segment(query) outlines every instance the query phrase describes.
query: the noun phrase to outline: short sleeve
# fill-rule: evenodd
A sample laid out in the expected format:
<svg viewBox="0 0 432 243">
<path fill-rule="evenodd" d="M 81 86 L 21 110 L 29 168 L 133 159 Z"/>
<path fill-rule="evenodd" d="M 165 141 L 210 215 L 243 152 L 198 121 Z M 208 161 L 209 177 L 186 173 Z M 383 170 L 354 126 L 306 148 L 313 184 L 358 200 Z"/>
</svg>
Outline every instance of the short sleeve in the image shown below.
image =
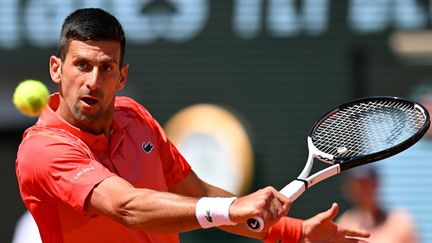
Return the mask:
<svg viewBox="0 0 432 243">
<path fill-rule="evenodd" d="M 38 135 L 34 135 L 24 139 L 19 148 L 17 156 L 16 167 L 17 175 L 23 196 L 24 201 L 29 200 L 52 201 L 65 204 L 79 212 L 84 214 L 84 204 L 87 196 L 92 189 L 105 178 L 115 175 L 96 160 L 80 145 L 72 143 L 65 138 L 58 136 Z"/>
<path fill-rule="evenodd" d="M 169 139 L 162 128 L 157 122 L 157 121 L 153 119 L 153 124 L 157 134 L 158 138 L 158 143 L 161 149 L 161 157 L 163 165 L 163 169 L 168 187 L 172 187 L 178 183 L 188 175 L 191 171 L 191 167 L 184 157 L 181 154 L 175 146 Z"/>
<path fill-rule="evenodd" d="M 189 164 L 172 143 L 169 139 L 166 143 L 164 151 L 170 151 L 164 154 L 163 159 L 164 163 L 163 164 L 164 172 L 166 179 L 168 187 L 172 187 L 178 183 L 183 179 L 191 172 L 191 168 Z"/>
</svg>

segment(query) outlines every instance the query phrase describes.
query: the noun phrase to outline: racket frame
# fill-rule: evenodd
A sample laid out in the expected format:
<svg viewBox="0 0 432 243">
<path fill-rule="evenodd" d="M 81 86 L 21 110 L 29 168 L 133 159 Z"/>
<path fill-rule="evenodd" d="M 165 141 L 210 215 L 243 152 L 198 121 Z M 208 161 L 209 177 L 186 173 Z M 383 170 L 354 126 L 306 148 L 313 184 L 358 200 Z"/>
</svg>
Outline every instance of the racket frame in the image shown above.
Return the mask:
<svg viewBox="0 0 432 243">
<path fill-rule="evenodd" d="M 307 138 L 307 143 L 309 152 L 306 164 L 302 171 L 296 179 L 292 181 L 279 191 L 293 202 L 308 188 L 326 179 L 349 169 L 387 158 L 405 150 L 422 138 L 429 128 L 430 124 L 430 119 L 429 114 L 424 106 L 413 101 L 391 96 L 372 96 L 353 100 L 337 107 L 324 114 L 313 126 Z M 349 156 L 351 157 L 336 156 L 320 151 L 313 143 L 312 136 L 320 124 L 333 114 L 354 104 L 363 103 L 370 101 L 376 101 L 379 100 L 386 100 L 390 102 L 399 102 L 407 104 L 420 111 L 425 116 L 425 122 L 422 128 L 410 137 L 402 142 L 384 150 L 363 156 Z M 256 232 L 262 231 L 264 227 L 264 222 L 261 217 L 257 216 L 248 219 L 246 225 L 249 230 Z M 331 164 L 330 166 L 315 173 L 310 175 L 315 159 Z"/>
<path fill-rule="evenodd" d="M 424 106 L 416 102 L 406 99 L 390 96 L 370 96 L 372 97 L 361 98 L 352 100 L 344 104 L 334 108 L 322 116 L 313 126 L 309 134 L 308 138 L 312 137 L 315 131 L 324 120 L 335 113 L 348 107 L 354 106 L 352 104 L 365 103 L 369 101 L 385 100 L 389 102 L 395 102 L 404 103 L 411 106 L 421 112 L 425 118 L 424 126 L 409 138 L 403 142 L 381 151 L 363 156 L 355 156 L 351 157 L 335 156 L 321 152 L 312 144 L 313 146 L 310 145 L 308 140 L 308 148 L 313 150 L 316 155 L 316 158 L 324 162 L 331 164 L 340 164 L 340 172 L 362 165 L 370 163 L 384 159 L 403 151 L 415 144 L 426 133 L 430 126 L 430 118 L 429 114 Z"/>
</svg>

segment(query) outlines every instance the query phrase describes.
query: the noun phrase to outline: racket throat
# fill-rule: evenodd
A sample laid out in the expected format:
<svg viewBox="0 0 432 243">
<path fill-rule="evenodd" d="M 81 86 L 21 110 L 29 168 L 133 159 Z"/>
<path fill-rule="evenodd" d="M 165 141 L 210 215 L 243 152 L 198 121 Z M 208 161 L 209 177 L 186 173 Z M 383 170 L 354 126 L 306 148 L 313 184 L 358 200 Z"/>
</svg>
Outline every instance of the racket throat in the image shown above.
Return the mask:
<svg viewBox="0 0 432 243">
<path fill-rule="evenodd" d="M 299 178 L 294 179 L 297 181 L 303 182 L 304 184 L 305 190 L 309 188 L 309 182 L 307 180 Z"/>
<path fill-rule="evenodd" d="M 314 174 L 307 178 L 307 187 L 311 187 L 316 184 L 328 178 L 340 173 L 341 171 L 341 169 L 340 164 L 335 164 L 333 165 L 328 167 Z"/>
</svg>

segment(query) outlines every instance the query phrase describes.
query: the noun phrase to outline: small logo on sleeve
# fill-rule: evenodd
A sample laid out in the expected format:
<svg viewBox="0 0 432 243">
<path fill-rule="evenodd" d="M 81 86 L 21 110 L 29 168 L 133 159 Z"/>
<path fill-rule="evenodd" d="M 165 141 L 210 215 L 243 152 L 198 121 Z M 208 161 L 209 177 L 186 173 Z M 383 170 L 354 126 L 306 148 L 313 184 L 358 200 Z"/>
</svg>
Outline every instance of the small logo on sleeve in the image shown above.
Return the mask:
<svg viewBox="0 0 432 243">
<path fill-rule="evenodd" d="M 152 152 L 152 151 L 154 147 L 154 145 L 150 142 L 144 142 L 142 145 L 142 150 L 143 148 L 144 152 L 148 153 Z"/>
<path fill-rule="evenodd" d="M 94 167 L 89 167 L 81 169 L 78 173 L 75 174 L 74 178 L 77 180 L 83 175 L 88 172 L 92 170 L 96 170 L 95 169 Z"/>
<path fill-rule="evenodd" d="M 206 210 L 205 219 L 206 217 L 207 221 L 211 223 L 212 221 L 213 223 L 213 221 L 210 210 Z"/>
</svg>

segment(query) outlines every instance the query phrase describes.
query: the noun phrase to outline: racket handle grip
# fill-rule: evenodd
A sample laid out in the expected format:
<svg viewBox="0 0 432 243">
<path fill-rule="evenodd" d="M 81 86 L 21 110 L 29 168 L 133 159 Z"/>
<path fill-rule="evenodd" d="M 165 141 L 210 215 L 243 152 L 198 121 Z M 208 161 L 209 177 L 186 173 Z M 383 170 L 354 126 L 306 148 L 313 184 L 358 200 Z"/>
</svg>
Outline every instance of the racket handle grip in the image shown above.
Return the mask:
<svg viewBox="0 0 432 243">
<path fill-rule="evenodd" d="M 252 218 L 249 218 L 246 222 L 246 226 L 250 231 L 255 232 L 261 232 L 263 230 L 264 226 L 264 221 L 261 216 L 256 216 Z"/>
<path fill-rule="evenodd" d="M 305 183 L 303 181 L 295 180 L 294 180 L 286 186 L 280 191 L 280 193 L 287 197 L 291 199 L 291 201 L 295 201 L 306 189 Z M 263 230 L 264 226 L 264 221 L 261 216 L 256 216 L 251 218 L 250 218 L 246 221 L 246 225 L 249 230 L 255 232 L 259 232 Z"/>
<path fill-rule="evenodd" d="M 287 197 L 293 201 L 294 201 L 306 190 L 306 186 L 304 182 L 299 180 L 294 180 L 283 188 L 280 192 L 282 194 Z M 263 230 L 264 226 L 264 222 L 263 218 L 259 216 L 255 216 L 255 217 L 250 218 L 246 221 L 246 225 L 249 230 L 253 232 L 259 232 Z"/>
<path fill-rule="evenodd" d="M 299 180 L 295 180 L 291 182 L 279 191 L 279 192 L 293 201 L 295 201 L 306 189 L 306 187 L 305 182 Z"/>
</svg>

